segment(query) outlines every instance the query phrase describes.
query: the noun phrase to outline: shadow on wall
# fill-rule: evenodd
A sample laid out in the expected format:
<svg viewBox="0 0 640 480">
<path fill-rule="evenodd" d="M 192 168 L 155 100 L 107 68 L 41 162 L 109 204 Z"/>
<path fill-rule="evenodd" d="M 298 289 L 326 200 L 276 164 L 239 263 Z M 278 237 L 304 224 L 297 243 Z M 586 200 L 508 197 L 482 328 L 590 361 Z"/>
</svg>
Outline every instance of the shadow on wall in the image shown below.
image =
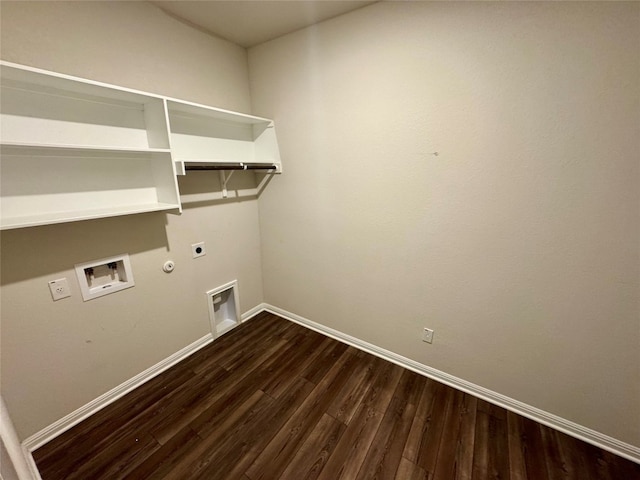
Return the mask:
<svg viewBox="0 0 640 480">
<path fill-rule="evenodd" d="M 38 277 L 46 276 L 67 270 L 75 264 L 123 253 L 133 254 L 163 247 L 168 250 L 168 242 L 166 230 L 166 215 L 154 212 L 148 213 L 43 226 L 23 228 L 3 231 L 1 237 L 1 268 L 0 285 L 6 285 Z"/>
<path fill-rule="evenodd" d="M 69 269 L 75 264 L 125 253 L 133 254 L 164 247 L 168 252 L 167 221 L 166 214 L 152 212 L 139 214 L 8 230 L 3 231 L 0 237 L 1 272 L 0 285 L 6 285 L 30 279 L 49 276 Z M 227 184 L 228 198 L 223 198 L 218 171 L 212 172 L 195 172 L 185 176 L 178 177 L 183 208 L 186 209 L 256 200 L 271 181 L 274 175 L 249 172 L 236 172 Z"/>
<path fill-rule="evenodd" d="M 276 174 L 268 174 L 246 171 L 225 171 L 224 174 L 228 176 L 230 172 L 234 172 L 227 182 L 227 197 L 223 198 L 220 171 L 192 171 L 183 176 L 177 176 L 178 180 L 181 202 L 184 209 L 195 208 L 253 200 L 257 200 Z"/>
</svg>

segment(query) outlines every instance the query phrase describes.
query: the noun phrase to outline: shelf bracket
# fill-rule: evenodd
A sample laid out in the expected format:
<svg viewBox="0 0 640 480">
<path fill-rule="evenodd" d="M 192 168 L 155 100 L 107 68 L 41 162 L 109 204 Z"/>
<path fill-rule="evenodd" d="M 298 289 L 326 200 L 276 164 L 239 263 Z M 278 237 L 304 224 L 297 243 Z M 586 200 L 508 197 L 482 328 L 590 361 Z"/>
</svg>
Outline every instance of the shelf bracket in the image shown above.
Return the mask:
<svg viewBox="0 0 640 480">
<path fill-rule="evenodd" d="M 236 170 L 230 170 L 228 177 L 223 170 L 219 170 L 220 177 L 220 181 L 222 189 L 222 197 L 227 199 L 228 195 L 227 186 L 227 182 L 228 182 L 235 171 Z"/>
</svg>

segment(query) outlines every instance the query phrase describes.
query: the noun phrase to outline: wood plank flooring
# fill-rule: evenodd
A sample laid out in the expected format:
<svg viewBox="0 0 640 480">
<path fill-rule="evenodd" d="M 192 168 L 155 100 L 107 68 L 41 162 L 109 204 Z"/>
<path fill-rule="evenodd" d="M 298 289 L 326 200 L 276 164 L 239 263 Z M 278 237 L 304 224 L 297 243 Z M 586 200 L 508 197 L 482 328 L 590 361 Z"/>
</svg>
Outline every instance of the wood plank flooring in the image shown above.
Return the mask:
<svg viewBox="0 0 640 480">
<path fill-rule="evenodd" d="M 640 480 L 640 466 L 539 424 L 268 313 L 262 313 L 33 452 L 43 479 L 168 479 L 247 480 L 308 479 L 329 480 L 505 479 L 524 480 L 565 479 Z"/>
</svg>

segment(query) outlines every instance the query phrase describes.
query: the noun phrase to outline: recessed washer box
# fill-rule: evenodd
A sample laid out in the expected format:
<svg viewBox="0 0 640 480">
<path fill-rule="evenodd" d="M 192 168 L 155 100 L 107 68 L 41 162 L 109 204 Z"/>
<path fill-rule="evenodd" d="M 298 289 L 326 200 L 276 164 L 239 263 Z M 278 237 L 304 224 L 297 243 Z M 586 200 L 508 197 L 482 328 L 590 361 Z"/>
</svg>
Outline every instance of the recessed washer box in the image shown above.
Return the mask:
<svg viewBox="0 0 640 480">
<path fill-rule="evenodd" d="M 209 314 L 212 331 L 214 338 L 217 338 L 230 330 L 240 324 L 239 305 L 239 299 L 237 287 L 237 280 L 235 280 L 212 290 L 206 292 L 209 308 Z"/>
<path fill-rule="evenodd" d="M 116 256 L 75 265 L 75 269 L 84 301 L 86 301 L 132 287 L 135 285 L 128 253 Z"/>
</svg>

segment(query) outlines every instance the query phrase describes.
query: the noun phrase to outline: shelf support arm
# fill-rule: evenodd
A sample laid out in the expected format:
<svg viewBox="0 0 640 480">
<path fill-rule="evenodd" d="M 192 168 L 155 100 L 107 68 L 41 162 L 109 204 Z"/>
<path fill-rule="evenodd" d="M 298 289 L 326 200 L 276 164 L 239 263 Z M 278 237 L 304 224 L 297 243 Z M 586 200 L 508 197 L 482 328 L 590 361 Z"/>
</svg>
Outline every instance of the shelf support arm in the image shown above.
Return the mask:
<svg viewBox="0 0 640 480">
<path fill-rule="evenodd" d="M 227 199 L 228 195 L 227 186 L 227 182 L 229 181 L 235 170 L 231 170 L 228 175 L 227 177 L 222 169 L 219 173 L 220 175 L 220 181 L 222 189 L 222 197 Z"/>
</svg>

